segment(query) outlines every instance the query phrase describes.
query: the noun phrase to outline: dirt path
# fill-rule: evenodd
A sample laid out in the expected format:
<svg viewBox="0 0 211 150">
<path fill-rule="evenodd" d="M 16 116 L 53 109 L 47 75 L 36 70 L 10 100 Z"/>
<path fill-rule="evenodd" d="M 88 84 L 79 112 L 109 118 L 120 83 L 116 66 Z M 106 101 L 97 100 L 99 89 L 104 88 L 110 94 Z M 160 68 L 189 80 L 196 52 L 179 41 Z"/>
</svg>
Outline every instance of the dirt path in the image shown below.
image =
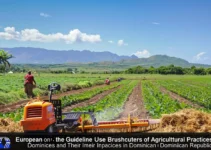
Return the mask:
<svg viewBox="0 0 211 150">
<path fill-rule="evenodd" d="M 84 107 L 90 105 L 91 105 L 97 102 L 106 96 L 120 88 L 122 87 L 120 86 L 117 87 L 112 89 L 111 89 L 107 91 L 105 91 L 102 93 L 98 94 L 95 96 L 91 98 L 90 99 L 83 102 L 80 102 L 80 103 L 65 107 L 62 111 L 65 112 L 69 112 L 73 109 L 77 107 Z"/>
<path fill-rule="evenodd" d="M 145 119 L 149 118 L 149 114 L 145 108 L 144 106 L 142 94 L 141 89 L 141 84 L 138 84 L 133 90 L 129 97 L 124 106 L 124 111 L 120 114 L 118 118 L 114 120 L 119 120 L 124 119 L 128 117 L 128 113 L 129 115 L 130 113 L 131 117 L 138 117 L 140 119 Z"/>
<path fill-rule="evenodd" d="M 191 101 L 180 96 L 179 95 L 168 90 L 163 87 L 160 88 L 160 89 L 162 93 L 167 94 L 173 99 L 175 99 L 179 101 L 180 102 L 182 102 L 193 107 L 194 108 L 205 108 L 195 103 L 191 102 Z"/>
<path fill-rule="evenodd" d="M 29 100 L 29 99 L 25 100 L 21 100 L 17 102 L 10 104 L 4 105 L 0 105 L 0 110 L 1 114 L 3 111 L 4 113 L 13 111 L 21 107 L 24 107 Z M 85 91 L 90 90 L 94 88 L 98 88 L 106 86 L 107 85 L 102 84 L 104 85 L 98 85 L 86 88 L 75 90 L 70 91 L 57 94 L 53 95 L 53 99 L 59 99 L 61 97 L 68 95 L 82 93 Z M 40 99 L 44 100 L 48 100 L 50 98 L 47 96 L 41 96 Z"/>
</svg>

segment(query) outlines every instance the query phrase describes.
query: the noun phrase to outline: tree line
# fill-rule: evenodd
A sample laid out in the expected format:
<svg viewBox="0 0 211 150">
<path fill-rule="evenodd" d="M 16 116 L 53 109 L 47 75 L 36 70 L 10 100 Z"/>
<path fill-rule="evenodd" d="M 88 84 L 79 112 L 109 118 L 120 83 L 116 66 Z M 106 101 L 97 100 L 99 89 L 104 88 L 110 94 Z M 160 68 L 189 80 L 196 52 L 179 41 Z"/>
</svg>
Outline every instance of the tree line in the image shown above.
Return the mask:
<svg viewBox="0 0 211 150">
<path fill-rule="evenodd" d="M 193 66 L 189 68 L 184 68 L 176 66 L 172 65 L 166 66 L 160 66 L 159 68 L 155 68 L 152 66 L 148 68 L 147 68 L 140 66 L 133 67 L 128 69 L 124 71 L 108 71 L 102 72 L 100 73 L 107 74 L 123 74 L 121 73 L 130 74 L 161 74 L 166 75 L 170 74 L 181 75 L 187 74 L 202 75 L 211 74 L 211 68 L 204 68 L 202 67 L 198 68 L 194 66 Z M 27 69 L 23 68 L 11 66 L 8 60 L 14 57 L 14 56 L 3 50 L 0 50 L 0 72 L 6 72 L 7 70 L 7 66 L 10 68 L 8 69 L 17 72 L 25 72 L 26 70 Z M 81 71 L 79 72 L 77 68 L 66 68 L 68 69 L 58 70 L 47 70 L 51 73 L 88 73 L 90 72 Z M 95 73 L 93 72 L 92 72 L 93 74 Z M 98 71 L 97 73 L 99 73 Z"/>
<path fill-rule="evenodd" d="M 157 68 L 155 68 L 152 66 L 148 68 L 145 68 L 141 66 L 138 66 L 130 68 L 124 71 L 124 73 L 129 74 L 159 74 L 166 75 L 171 74 L 182 75 L 187 74 L 202 75 L 211 74 L 211 68 L 204 68 L 202 67 L 198 68 L 194 66 L 193 66 L 189 68 L 184 68 L 176 66 L 175 67 L 172 63 L 172 65 L 166 66 L 161 66 Z"/>
</svg>

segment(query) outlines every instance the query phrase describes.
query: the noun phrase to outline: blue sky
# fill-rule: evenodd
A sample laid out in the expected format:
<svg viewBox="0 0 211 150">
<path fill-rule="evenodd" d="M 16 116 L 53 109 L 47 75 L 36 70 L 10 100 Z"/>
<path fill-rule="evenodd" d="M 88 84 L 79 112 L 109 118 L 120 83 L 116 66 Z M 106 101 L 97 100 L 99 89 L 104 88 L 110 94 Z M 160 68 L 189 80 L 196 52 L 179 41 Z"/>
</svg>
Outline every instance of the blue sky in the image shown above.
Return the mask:
<svg viewBox="0 0 211 150">
<path fill-rule="evenodd" d="M 28 1 L 24 0 L 20 1 L 10 0 L 0 0 L 0 47 L 38 47 L 57 50 L 73 50 L 109 51 L 121 55 L 130 55 L 135 54 L 140 57 L 148 57 L 157 54 L 163 54 L 183 58 L 191 62 L 200 63 L 211 64 L 211 1 L 209 0 L 130 0 L 44 0 Z"/>
</svg>

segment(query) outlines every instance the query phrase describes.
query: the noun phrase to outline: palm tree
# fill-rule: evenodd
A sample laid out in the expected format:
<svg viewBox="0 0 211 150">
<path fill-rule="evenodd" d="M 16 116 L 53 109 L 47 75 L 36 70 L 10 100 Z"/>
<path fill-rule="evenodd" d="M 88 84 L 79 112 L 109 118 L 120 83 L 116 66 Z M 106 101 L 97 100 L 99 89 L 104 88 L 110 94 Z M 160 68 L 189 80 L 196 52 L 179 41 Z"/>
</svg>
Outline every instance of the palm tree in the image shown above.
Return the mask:
<svg viewBox="0 0 211 150">
<path fill-rule="evenodd" d="M 5 50 L 0 50 L 0 64 L 3 64 L 5 68 L 5 71 L 7 66 L 10 67 L 11 66 L 8 60 L 8 59 L 13 58 L 13 55 L 8 53 L 9 52 L 3 51 Z"/>
</svg>

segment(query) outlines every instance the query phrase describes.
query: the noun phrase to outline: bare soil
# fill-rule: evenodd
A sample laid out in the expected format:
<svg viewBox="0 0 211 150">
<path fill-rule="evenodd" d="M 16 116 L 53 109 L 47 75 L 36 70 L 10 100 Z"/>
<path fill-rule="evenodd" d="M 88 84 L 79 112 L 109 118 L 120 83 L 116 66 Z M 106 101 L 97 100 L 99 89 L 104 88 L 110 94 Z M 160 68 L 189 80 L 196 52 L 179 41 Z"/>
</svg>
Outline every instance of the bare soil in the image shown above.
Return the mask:
<svg viewBox="0 0 211 150">
<path fill-rule="evenodd" d="M 104 93 L 97 94 L 97 95 L 93 97 L 88 100 L 82 102 L 69 106 L 66 107 L 61 111 L 65 112 L 69 112 L 73 109 L 77 107 L 84 107 L 90 105 L 91 105 L 97 102 L 106 96 L 120 88 L 121 86 L 114 88 L 107 91 L 102 92 Z"/>
<path fill-rule="evenodd" d="M 26 100 L 21 100 L 11 104 L 1 105 L 0 106 L 0 110 L 1 114 L 3 111 L 4 113 L 13 111 L 17 109 L 25 106 L 28 101 L 29 103 L 30 99 L 24 99 Z M 61 97 L 73 94 L 83 93 L 85 91 L 90 90 L 94 88 L 97 88 L 107 86 L 104 84 L 102 85 L 98 85 L 86 88 L 84 88 L 76 90 L 69 91 L 57 94 L 55 94 L 53 95 L 53 99 L 59 99 Z M 48 100 L 50 98 L 47 96 L 41 96 L 40 99 L 44 100 Z"/>
<path fill-rule="evenodd" d="M 136 117 L 140 119 L 146 119 L 150 117 L 148 111 L 145 109 L 143 100 L 141 87 L 141 83 L 139 84 L 135 87 L 130 95 L 127 100 L 124 106 L 124 110 L 119 116 L 116 120 L 126 119 L 128 116 L 129 113 L 131 117 Z"/>
<path fill-rule="evenodd" d="M 160 89 L 162 93 L 167 94 L 173 99 L 175 99 L 179 101 L 180 102 L 182 102 L 194 108 L 205 108 L 197 104 L 190 101 L 191 100 L 186 99 L 183 97 L 182 97 L 175 93 L 168 90 L 163 87 L 160 88 Z"/>
</svg>

